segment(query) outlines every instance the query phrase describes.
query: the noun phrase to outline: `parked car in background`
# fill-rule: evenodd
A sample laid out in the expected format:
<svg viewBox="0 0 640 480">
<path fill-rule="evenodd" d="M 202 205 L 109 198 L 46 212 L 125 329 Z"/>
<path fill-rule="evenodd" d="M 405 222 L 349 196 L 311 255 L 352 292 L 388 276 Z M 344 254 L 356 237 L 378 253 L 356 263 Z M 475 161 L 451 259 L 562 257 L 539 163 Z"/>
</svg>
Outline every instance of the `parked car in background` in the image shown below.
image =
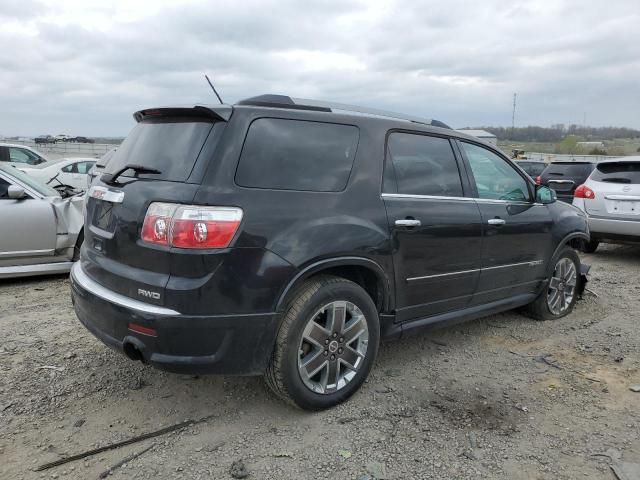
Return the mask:
<svg viewBox="0 0 640 480">
<path fill-rule="evenodd" d="M 81 195 L 63 198 L 57 191 L 14 167 L 0 163 L 0 217 L 2 224 L 0 231 L 0 278 L 4 278 L 68 272 L 79 254 L 79 250 L 83 240 L 83 223 L 82 210 L 84 199 Z"/>
<path fill-rule="evenodd" d="M 560 161 L 550 163 L 544 170 L 536 180 L 536 183 L 547 186 L 553 189 L 557 194 L 558 199 L 567 203 L 572 203 L 575 190 L 580 185 L 585 182 L 595 167 L 595 163 L 591 162 L 574 162 Z"/>
<path fill-rule="evenodd" d="M 0 162 L 4 162 L 19 167 L 40 165 L 50 160 L 41 153 L 35 150 L 25 146 L 16 144 L 0 143 Z"/>
<path fill-rule="evenodd" d="M 316 410 L 342 403 L 362 385 L 373 365 L 381 338 L 396 338 L 424 329 L 522 307 L 536 319 L 558 319 L 570 313 L 582 288 L 580 259 L 572 247 L 589 238 L 585 215 L 571 206 L 556 201 L 552 189 L 537 185 L 494 146 L 446 127 L 442 122 L 268 94 L 230 105 L 149 109 L 135 113 L 136 125 L 87 192 L 85 243 L 70 276 L 75 312 L 84 326 L 107 345 L 131 357 L 171 371 L 230 374 L 263 374 L 276 395 L 302 408 Z"/>
<path fill-rule="evenodd" d="M 611 243 L 640 243 L 640 156 L 634 156 L 602 161 L 598 163 L 595 169 L 584 183 L 576 188 L 573 203 L 577 207 L 586 213 L 591 234 L 591 241 L 585 244 L 584 249 L 587 253 L 595 252 L 600 242 Z"/>
<path fill-rule="evenodd" d="M 540 160 L 515 160 L 516 165 L 520 167 L 533 179 L 542 174 L 547 165 L 544 161 Z"/>
<path fill-rule="evenodd" d="M 89 171 L 96 163 L 96 158 L 68 158 L 46 162 L 33 167 L 18 167 L 23 171 L 33 177 L 38 179 L 44 183 L 49 185 L 58 190 L 63 187 L 70 187 L 76 190 L 82 191 L 86 191 Z"/>
<path fill-rule="evenodd" d="M 95 178 L 102 173 L 103 173 L 106 166 L 117 150 L 116 146 L 105 153 L 94 165 L 89 171 L 87 181 L 87 185 L 90 186 Z"/>
<path fill-rule="evenodd" d="M 42 144 L 55 143 L 57 142 L 56 138 L 50 135 L 43 135 L 35 138 L 34 141 L 37 144 Z"/>
<path fill-rule="evenodd" d="M 69 142 L 80 143 L 94 143 L 94 140 L 90 138 L 82 136 L 76 136 L 78 137 L 73 137 L 68 139 L 67 141 Z"/>
</svg>

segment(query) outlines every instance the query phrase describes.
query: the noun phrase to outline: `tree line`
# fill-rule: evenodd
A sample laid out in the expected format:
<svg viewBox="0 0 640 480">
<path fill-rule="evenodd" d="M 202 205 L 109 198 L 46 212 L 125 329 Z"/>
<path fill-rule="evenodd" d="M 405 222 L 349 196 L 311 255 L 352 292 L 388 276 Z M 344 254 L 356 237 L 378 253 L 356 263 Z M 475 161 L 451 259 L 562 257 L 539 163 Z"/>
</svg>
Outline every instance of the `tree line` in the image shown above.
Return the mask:
<svg viewBox="0 0 640 480">
<path fill-rule="evenodd" d="M 563 124 L 557 124 L 550 127 L 529 126 L 512 128 L 510 127 L 493 127 L 489 126 L 475 127 L 489 132 L 495 135 L 500 140 L 506 140 L 510 141 L 552 143 L 561 141 L 569 135 L 573 135 L 587 141 L 591 140 L 598 141 L 610 140 L 622 138 L 640 138 L 640 130 L 623 127 L 593 127 L 576 125 L 574 124 L 567 126 Z"/>
</svg>

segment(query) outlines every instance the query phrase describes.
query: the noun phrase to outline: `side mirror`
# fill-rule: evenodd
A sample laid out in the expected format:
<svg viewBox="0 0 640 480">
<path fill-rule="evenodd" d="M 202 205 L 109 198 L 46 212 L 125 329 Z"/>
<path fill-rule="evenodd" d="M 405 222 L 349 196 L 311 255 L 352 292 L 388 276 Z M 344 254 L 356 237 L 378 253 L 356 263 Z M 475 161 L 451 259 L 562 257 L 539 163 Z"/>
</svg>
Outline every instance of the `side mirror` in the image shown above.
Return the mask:
<svg viewBox="0 0 640 480">
<path fill-rule="evenodd" d="M 557 201 L 557 197 L 556 192 L 552 189 L 546 186 L 542 185 L 538 185 L 536 188 L 536 202 L 544 204 L 548 204 L 553 203 Z"/>
<path fill-rule="evenodd" d="M 8 198 L 13 199 L 21 199 L 25 197 L 25 192 L 23 188 L 15 185 L 11 185 L 8 187 L 7 194 Z"/>
</svg>

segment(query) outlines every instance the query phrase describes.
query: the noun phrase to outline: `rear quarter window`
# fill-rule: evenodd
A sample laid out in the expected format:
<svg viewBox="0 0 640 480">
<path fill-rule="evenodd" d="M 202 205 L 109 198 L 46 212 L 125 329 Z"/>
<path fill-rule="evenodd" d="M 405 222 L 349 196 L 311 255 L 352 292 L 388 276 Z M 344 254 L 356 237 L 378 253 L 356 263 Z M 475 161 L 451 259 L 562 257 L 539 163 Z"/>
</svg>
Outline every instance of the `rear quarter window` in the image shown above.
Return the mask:
<svg viewBox="0 0 640 480">
<path fill-rule="evenodd" d="M 249 128 L 240 157 L 235 178 L 237 184 L 244 187 L 285 190 L 328 192 L 337 192 L 345 189 L 352 169 L 359 138 L 359 130 L 356 126 L 319 122 L 266 118 L 262 118 L 254 121 Z"/>
<path fill-rule="evenodd" d="M 592 180 L 600 182 L 636 184 L 640 184 L 640 162 L 609 162 L 607 163 L 599 164 L 594 171 L 591 177 Z"/>
</svg>

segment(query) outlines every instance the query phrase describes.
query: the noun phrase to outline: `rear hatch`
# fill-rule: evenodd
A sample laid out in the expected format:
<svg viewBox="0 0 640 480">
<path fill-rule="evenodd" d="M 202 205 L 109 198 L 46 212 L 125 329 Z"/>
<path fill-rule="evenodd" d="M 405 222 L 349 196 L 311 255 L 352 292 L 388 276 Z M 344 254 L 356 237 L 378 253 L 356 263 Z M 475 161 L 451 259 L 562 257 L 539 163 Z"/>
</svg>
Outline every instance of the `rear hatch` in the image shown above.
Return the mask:
<svg viewBox="0 0 640 480">
<path fill-rule="evenodd" d="M 177 204 L 188 204 L 192 201 L 201 181 L 204 171 L 225 128 L 225 119 L 210 109 L 197 108 L 144 110 L 135 114 L 138 123 L 110 159 L 100 176 L 95 179 L 87 197 L 85 224 L 85 241 L 82 267 L 90 277 L 111 290 L 139 300 L 159 305 L 165 305 L 165 289 L 170 275 L 172 255 L 170 248 L 141 241 L 141 230 L 148 207 L 153 202 L 165 202 Z M 134 169 L 122 170 L 133 164 Z M 116 178 L 108 179 L 119 172 Z"/>
<path fill-rule="evenodd" d="M 605 162 L 598 165 L 588 181 L 588 186 L 595 192 L 595 198 L 585 203 L 587 212 L 592 215 L 614 217 L 624 220 L 640 220 L 640 161 L 626 161 L 622 160 L 618 162 Z"/>
<path fill-rule="evenodd" d="M 568 197 L 572 197 L 575 190 L 578 186 L 585 182 L 593 170 L 595 164 L 588 162 L 553 162 L 545 169 L 541 175 L 541 184 L 546 185 L 556 191 L 559 196 Z"/>
</svg>

